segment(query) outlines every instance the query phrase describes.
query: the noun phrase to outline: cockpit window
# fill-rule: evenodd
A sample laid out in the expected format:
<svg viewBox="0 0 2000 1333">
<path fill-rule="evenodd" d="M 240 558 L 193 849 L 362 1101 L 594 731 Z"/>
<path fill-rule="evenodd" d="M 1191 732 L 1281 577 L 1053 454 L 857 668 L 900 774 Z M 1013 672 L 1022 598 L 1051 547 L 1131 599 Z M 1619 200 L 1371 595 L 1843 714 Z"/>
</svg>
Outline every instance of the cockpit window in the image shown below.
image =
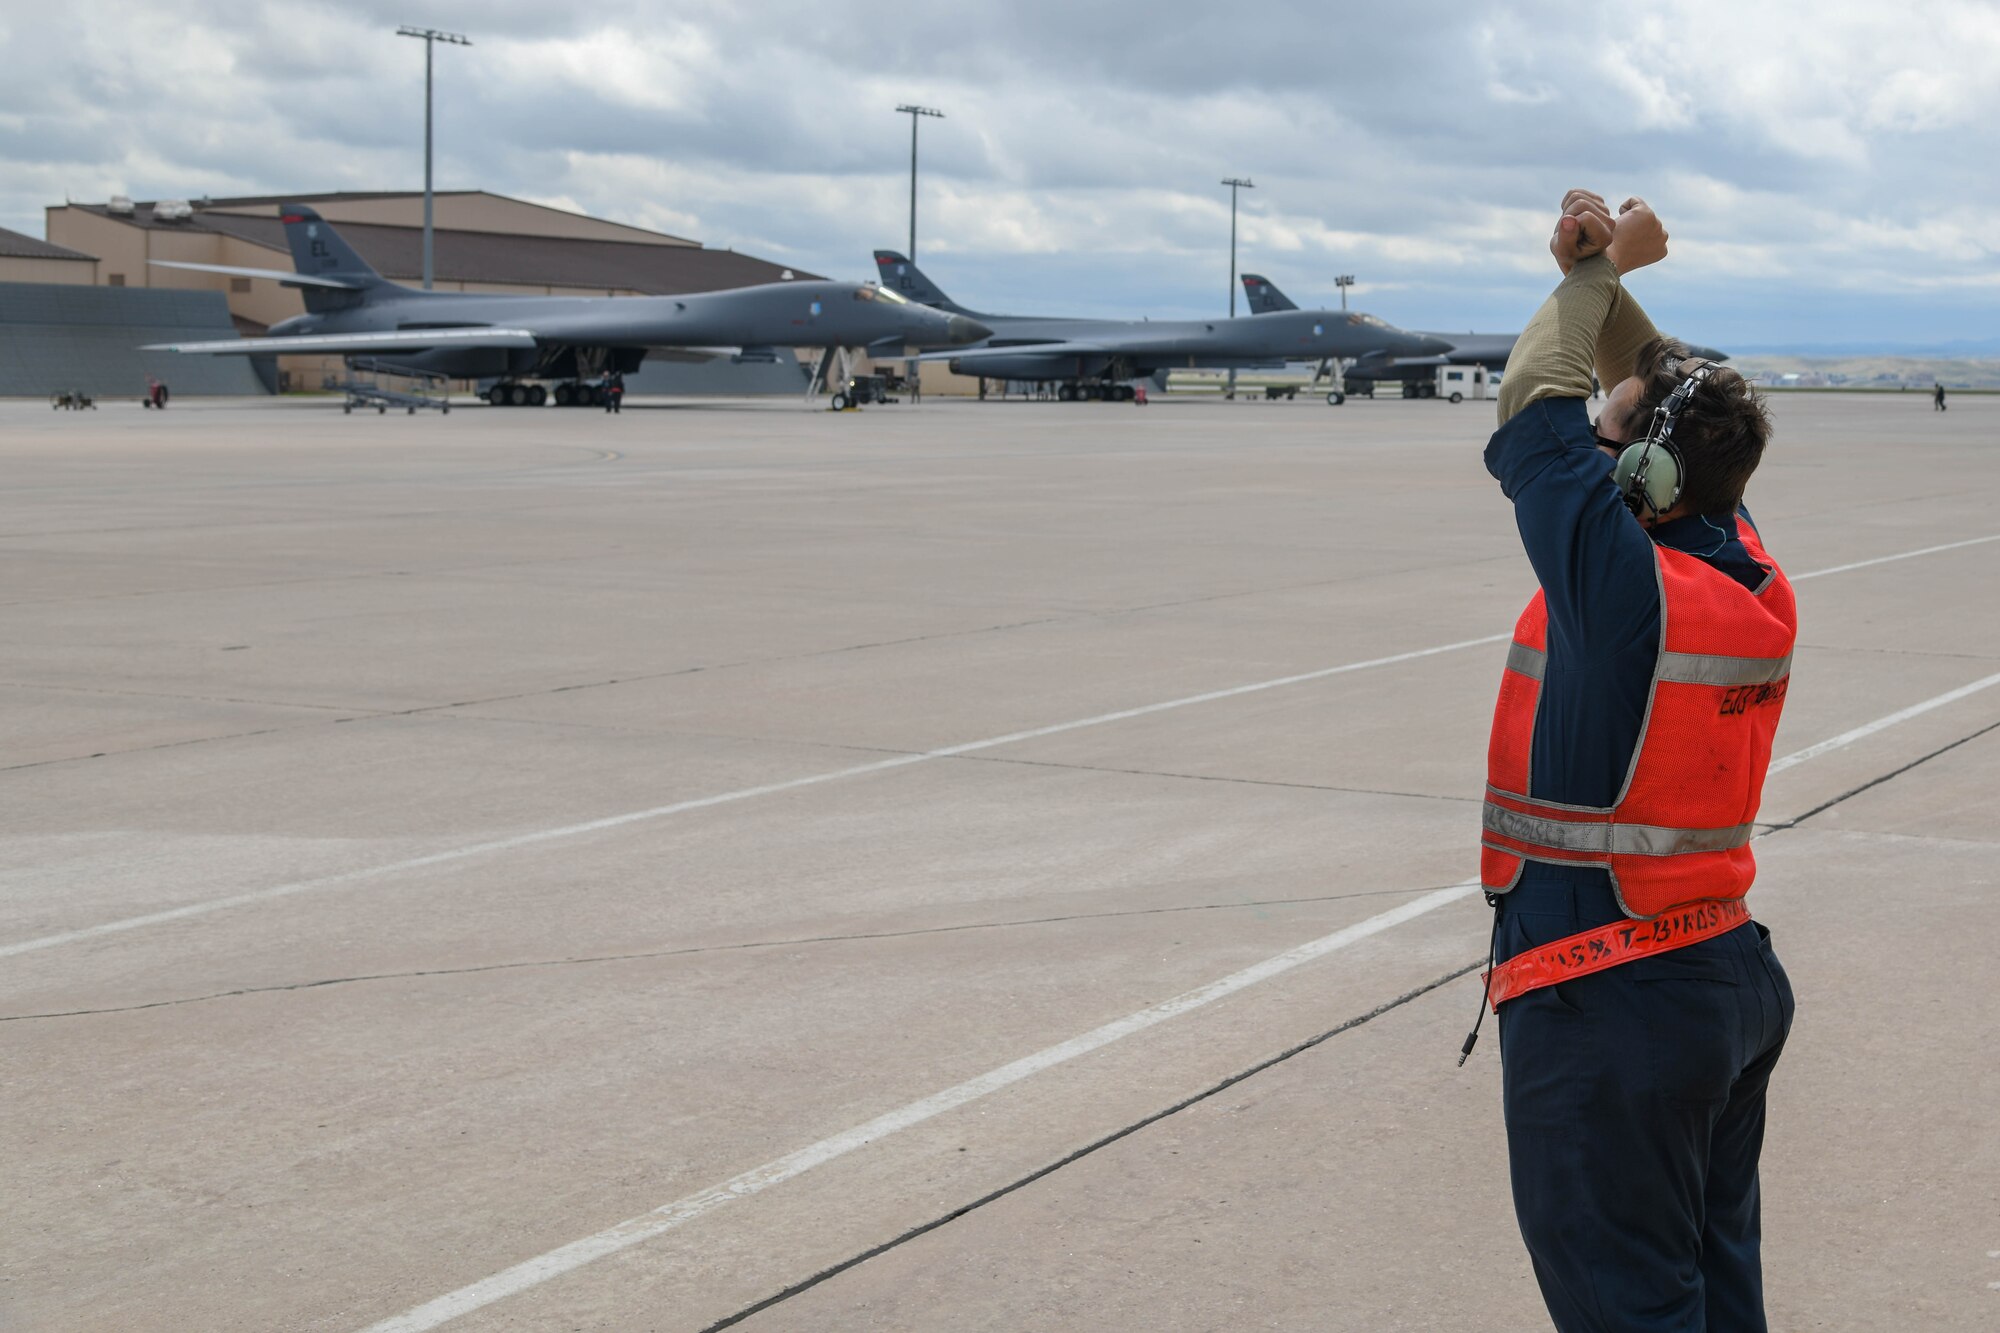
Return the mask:
<svg viewBox="0 0 2000 1333">
<path fill-rule="evenodd" d="M 889 289 L 875 286 L 861 286 L 854 291 L 854 299 L 861 301 L 881 300 L 894 304 L 908 304 L 907 298 Z"/>
<path fill-rule="evenodd" d="M 1361 313 L 1354 316 L 1355 322 L 1375 327 L 1388 327 L 1387 322 L 1371 314 Z"/>
<path fill-rule="evenodd" d="M 871 301 L 875 299 L 876 289 L 868 286 L 860 286 L 853 291 L 853 299 L 860 301 Z"/>
</svg>

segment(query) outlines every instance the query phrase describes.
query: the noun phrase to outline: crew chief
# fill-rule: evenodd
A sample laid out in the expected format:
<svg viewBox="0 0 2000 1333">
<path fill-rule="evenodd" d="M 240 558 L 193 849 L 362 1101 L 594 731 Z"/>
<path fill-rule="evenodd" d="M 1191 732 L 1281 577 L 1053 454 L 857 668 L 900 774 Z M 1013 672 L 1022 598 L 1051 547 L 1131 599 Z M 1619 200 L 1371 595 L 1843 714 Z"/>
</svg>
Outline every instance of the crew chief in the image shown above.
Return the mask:
<svg viewBox="0 0 2000 1333">
<path fill-rule="evenodd" d="M 1565 276 L 1511 352 L 1485 463 L 1508 499 L 1541 590 L 1518 622 L 1495 714 L 1482 833 L 1482 880 L 1496 913 L 1489 995 L 1500 1020 L 1504 1113 L 1516 1214 L 1546 1306 L 1560 1331 L 1764 1331 L 1758 1179 L 1767 1086 L 1793 1020 L 1794 996 L 1765 929 L 1742 906 L 1755 869 L 1748 842 L 1788 678 L 1797 625 L 1790 586 L 1741 503 L 1769 436 L 1769 417 L 1744 378 L 1660 337 L 1620 277 L 1666 256 L 1666 231 L 1643 201 L 1629 200 L 1615 217 L 1598 195 L 1572 190 L 1549 246 Z M 1593 370 L 1610 391 L 1595 426 L 1586 415 Z"/>
</svg>

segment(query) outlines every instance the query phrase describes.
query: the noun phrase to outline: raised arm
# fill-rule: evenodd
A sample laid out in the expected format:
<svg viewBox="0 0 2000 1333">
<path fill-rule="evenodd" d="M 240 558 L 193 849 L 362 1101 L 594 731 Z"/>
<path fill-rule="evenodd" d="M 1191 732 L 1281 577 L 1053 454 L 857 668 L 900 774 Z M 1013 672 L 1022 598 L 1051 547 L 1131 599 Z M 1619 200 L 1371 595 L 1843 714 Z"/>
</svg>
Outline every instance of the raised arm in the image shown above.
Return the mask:
<svg viewBox="0 0 2000 1333">
<path fill-rule="evenodd" d="M 1608 258 L 1598 254 L 1576 263 L 1529 321 L 1509 355 L 1499 399 L 1499 419 L 1503 425 L 1531 403 L 1546 398 L 1589 399 L 1593 361 L 1621 291 L 1617 273 Z"/>
<path fill-rule="evenodd" d="M 1586 410 L 1593 361 L 1604 369 L 1608 385 L 1624 377 L 1652 325 L 1623 291 L 1618 274 L 1665 255 L 1664 234 L 1650 210 L 1634 199 L 1619 216 L 1616 233 L 1596 196 L 1573 191 L 1550 245 L 1564 278 L 1527 326 L 1512 352 L 1501 393 L 1501 427 L 1487 444 L 1485 463 L 1515 507 L 1517 529 L 1545 596 L 1552 634 L 1574 661 L 1627 650 L 1658 627 L 1652 541 L 1625 508 L 1610 478 L 1611 461 L 1599 448 Z"/>
<path fill-rule="evenodd" d="M 1606 392 L 1633 374 L 1639 350 L 1659 336 L 1653 323 L 1631 293 L 1621 285 L 1596 344 L 1594 359 L 1597 377 Z"/>
<path fill-rule="evenodd" d="M 1665 258 L 1668 236 L 1651 209 L 1639 198 L 1627 199 L 1614 222 L 1601 196 L 1574 189 L 1567 196 L 1549 247 L 1564 276 L 1563 280 L 1530 321 L 1511 353 L 1498 403 L 1502 425 L 1530 403 L 1546 398 L 1590 398 L 1592 368 L 1606 389 L 1628 376 L 1640 346 L 1656 334 L 1649 319 L 1619 283 L 1620 275 Z"/>
</svg>

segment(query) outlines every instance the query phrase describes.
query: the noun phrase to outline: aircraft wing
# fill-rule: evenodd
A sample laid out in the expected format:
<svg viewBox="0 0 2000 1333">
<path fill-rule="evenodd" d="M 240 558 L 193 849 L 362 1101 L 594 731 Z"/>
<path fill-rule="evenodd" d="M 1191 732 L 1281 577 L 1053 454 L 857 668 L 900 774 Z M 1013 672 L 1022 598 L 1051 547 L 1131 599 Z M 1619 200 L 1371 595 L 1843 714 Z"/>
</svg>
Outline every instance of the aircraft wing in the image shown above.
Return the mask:
<svg viewBox="0 0 2000 1333">
<path fill-rule="evenodd" d="M 469 348 L 534 348 L 539 344 L 534 334 L 524 329 L 482 326 L 316 335 L 300 335 L 144 345 L 140 350 L 158 350 L 192 354 L 251 355 L 294 354 L 339 354 L 358 355 L 386 351 L 413 351 L 444 347 Z"/>
<path fill-rule="evenodd" d="M 269 279 L 286 286 L 299 287 L 307 286 L 345 290 L 359 290 L 363 284 L 354 280 L 304 275 L 293 272 L 246 267 L 179 261 L 149 260 L 149 265 L 233 276 Z"/>
<path fill-rule="evenodd" d="M 1032 343 L 1011 343 L 1000 346 L 984 346 L 958 351 L 938 351 L 922 353 L 912 358 L 894 358 L 900 360 L 914 360 L 923 362 L 956 360 L 966 362 L 1034 355 L 1113 355 L 1126 353 L 1131 348 L 1094 342 L 1052 340 Z"/>
</svg>

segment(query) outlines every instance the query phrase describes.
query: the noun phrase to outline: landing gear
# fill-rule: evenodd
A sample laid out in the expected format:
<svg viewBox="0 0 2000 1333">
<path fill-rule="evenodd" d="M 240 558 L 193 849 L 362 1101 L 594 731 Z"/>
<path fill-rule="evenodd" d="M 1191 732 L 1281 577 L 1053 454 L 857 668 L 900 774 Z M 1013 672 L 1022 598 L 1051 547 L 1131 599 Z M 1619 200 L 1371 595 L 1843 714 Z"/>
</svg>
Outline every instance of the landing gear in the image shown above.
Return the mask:
<svg viewBox="0 0 2000 1333">
<path fill-rule="evenodd" d="M 1327 403 L 1331 406 L 1339 406 L 1343 404 L 1345 400 L 1345 394 L 1338 390 L 1328 392 L 1326 396 Z"/>
<path fill-rule="evenodd" d="M 1095 401 L 1129 402 L 1135 400 L 1137 391 L 1131 384 L 1088 382 L 1065 382 L 1058 385 L 1056 391 L 1056 399 L 1063 402 Z"/>
<path fill-rule="evenodd" d="M 542 406 L 548 401 L 548 392 L 543 385 L 512 382 L 500 382 L 489 387 L 484 396 L 486 402 L 493 406 Z M 558 402 L 562 401 L 559 395 Z"/>
</svg>

